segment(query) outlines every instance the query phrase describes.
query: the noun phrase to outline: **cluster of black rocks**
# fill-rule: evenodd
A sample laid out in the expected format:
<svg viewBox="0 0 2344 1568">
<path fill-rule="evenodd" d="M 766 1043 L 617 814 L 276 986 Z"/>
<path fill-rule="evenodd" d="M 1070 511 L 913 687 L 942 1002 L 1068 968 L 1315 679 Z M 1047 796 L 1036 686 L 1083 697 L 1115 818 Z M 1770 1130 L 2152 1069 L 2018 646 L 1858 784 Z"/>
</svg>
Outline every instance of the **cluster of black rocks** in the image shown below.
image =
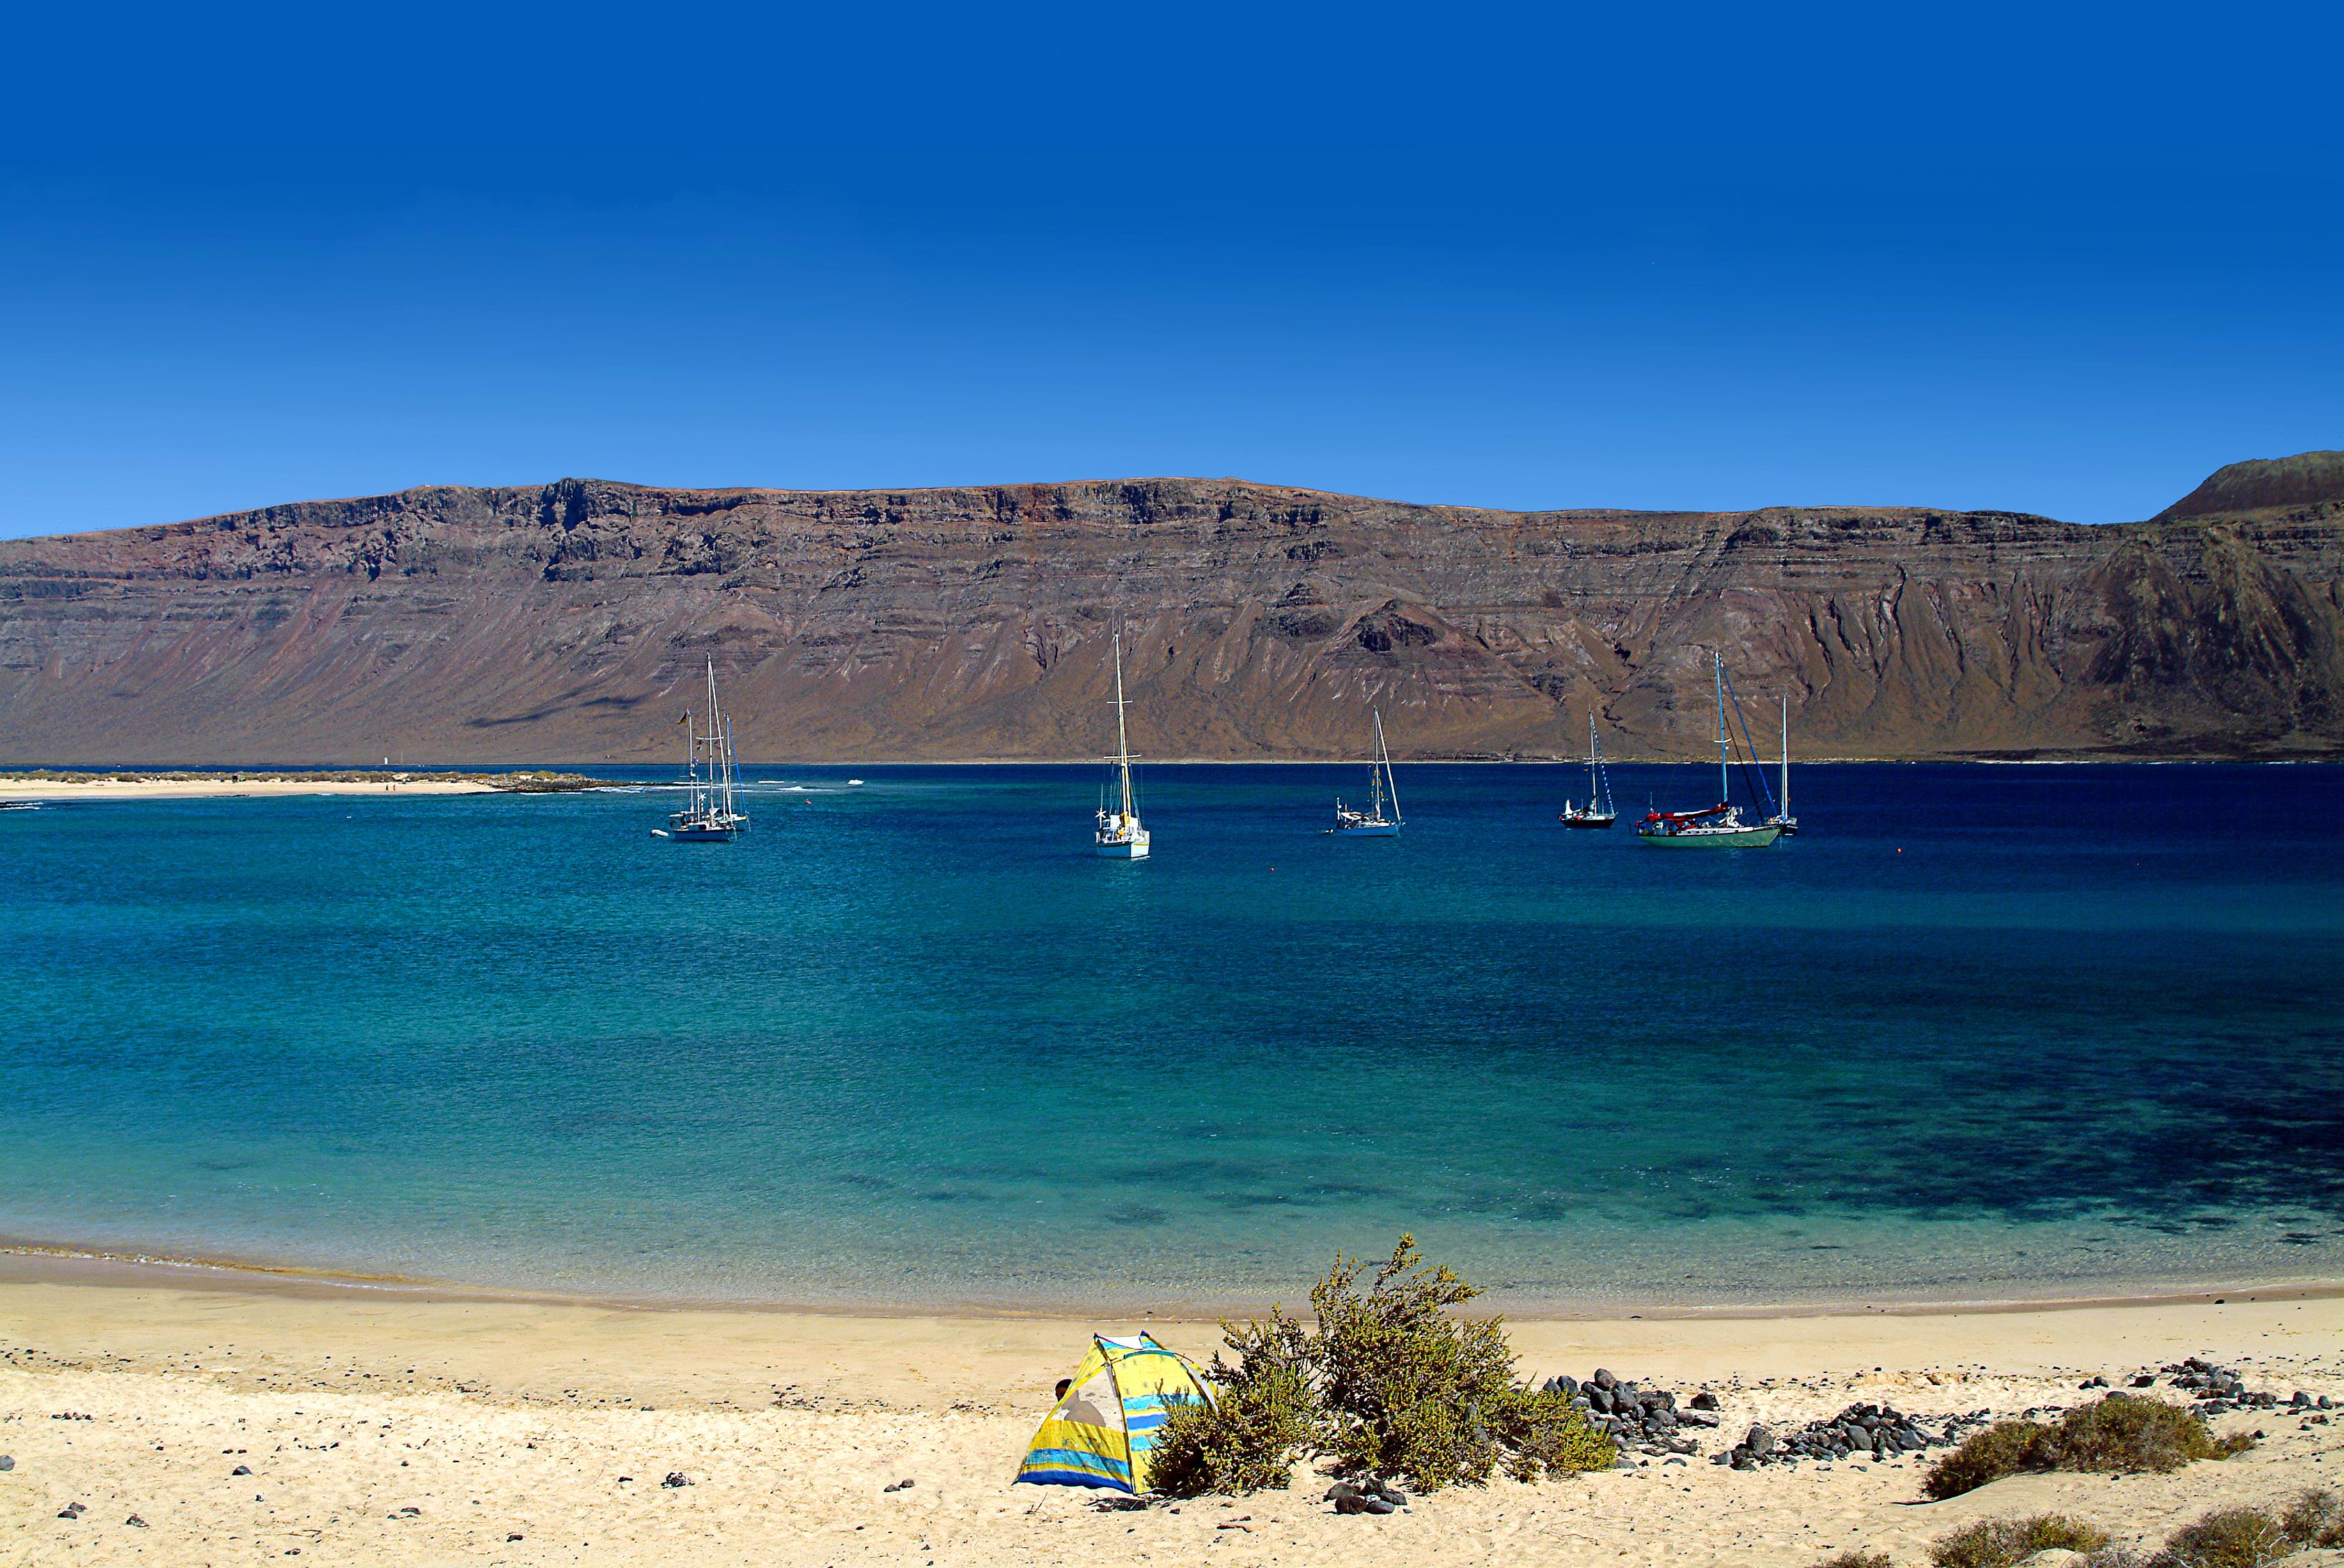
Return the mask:
<svg viewBox="0 0 2344 1568">
<path fill-rule="evenodd" d="M 2193 1357 L 2161 1368 L 2172 1387 L 2191 1393 L 2197 1411 L 2208 1416 L 2236 1411 L 2288 1408 L 2307 1411 L 2333 1409 L 2333 1401 L 2328 1396 L 2313 1397 L 2299 1390 L 2289 1398 L 2267 1391 L 2248 1391 L 2241 1373 L 2198 1357 Z M 2152 1387 L 2158 1374 L 2143 1372 L 2130 1379 L 2133 1388 Z"/>
<path fill-rule="evenodd" d="M 1591 1425 L 1610 1436 L 1623 1454 L 1632 1450 L 1655 1455 L 1690 1455 L 1699 1451 L 1693 1429 L 1715 1429 L 1720 1423 L 1714 1396 L 1703 1391 L 1693 1396 L 1681 1409 L 1675 1392 L 1622 1381 L 1607 1370 L 1598 1369 L 1583 1383 L 1564 1374 L 1550 1379 L 1542 1388 L 1564 1393 L 1586 1414 Z"/>
<path fill-rule="evenodd" d="M 1828 1420 L 1815 1421 L 1785 1437 L 1763 1425 L 1753 1425 L 1744 1439 L 1732 1449 L 1713 1456 L 1712 1462 L 1745 1470 L 1773 1463 L 1793 1463 L 1803 1459 L 1824 1462 L 1851 1458 L 1884 1462 L 1904 1453 L 1922 1453 L 1931 1447 L 1956 1445 L 1964 1429 L 1989 1421 L 1991 1414 L 1984 1410 L 1952 1417 L 1919 1417 L 1904 1415 L 1889 1406 L 1858 1402 Z"/>
</svg>

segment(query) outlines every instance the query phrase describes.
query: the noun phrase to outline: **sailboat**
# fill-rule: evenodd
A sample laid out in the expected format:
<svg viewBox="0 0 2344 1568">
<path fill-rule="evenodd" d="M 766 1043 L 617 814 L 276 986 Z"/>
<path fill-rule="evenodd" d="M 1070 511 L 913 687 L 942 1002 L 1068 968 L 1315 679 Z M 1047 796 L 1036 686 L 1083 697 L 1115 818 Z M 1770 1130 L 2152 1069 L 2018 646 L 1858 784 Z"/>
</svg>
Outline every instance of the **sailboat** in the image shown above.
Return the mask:
<svg viewBox="0 0 2344 1568">
<path fill-rule="evenodd" d="M 1150 848 L 1150 834 L 1141 824 L 1137 810 L 1132 781 L 1125 714 L 1126 703 L 1120 663 L 1120 631 L 1115 634 L 1114 656 L 1118 750 L 1114 759 L 1116 799 L 1111 803 L 1103 803 L 1097 813 L 1094 853 L 1102 857 L 1133 859 L 1147 858 Z"/>
<path fill-rule="evenodd" d="M 730 722 L 718 706 L 712 659 L 707 665 L 707 724 L 704 732 L 693 724 L 689 710 L 681 721 L 689 729 L 685 779 L 690 796 L 685 809 L 670 814 L 667 829 L 652 829 L 653 835 L 690 842 L 730 841 L 747 830 L 750 819 L 737 808 L 737 770 Z"/>
<path fill-rule="evenodd" d="M 1783 836 L 1795 836 L 1798 832 L 1797 818 L 1791 814 L 1788 770 L 1787 714 L 1787 697 L 1780 698 L 1782 717 L 1780 766 L 1779 810 L 1769 821 L 1780 828 Z"/>
<path fill-rule="evenodd" d="M 1378 754 L 1371 767 L 1371 805 L 1366 813 L 1346 807 L 1339 796 L 1335 807 L 1335 824 L 1329 833 L 1354 836 L 1399 836 L 1402 824 L 1396 786 L 1379 712 L 1373 710 Z"/>
<path fill-rule="evenodd" d="M 1569 800 L 1557 819 L 1571 828 L 1607 829 L 1615 824 L 1618 814 L 1608 786 L 1608 774 L 1604 771 L 1596 733 L 1594 713 L 1591 705 L 1589 715 L 1589 750 L 1588 756 L 1589 798 L 1584 806 Z"/>
<path fill-rule="evenodd" d="M 1731 803 L 1730 766 L 1732 744 L 1726 718 L 1725 686 L 1721 651 L 1714 653 L 1719 728 L 1721 785 L 1719 804 L 1701 810 L 1677 813 L 1650 812 L 1636 830 L 1641 842 L 1657 846 L 1692 847 L 1759 847 L 1773 845 L 1783 830 L 1779 821 L 1771 818 L 1758 824 L 1744 823 L 1739 808 Z M 1750 792 L 1754 797 L 1763 786 L 1763 774 L 1758 787 Z"/>
</svg>

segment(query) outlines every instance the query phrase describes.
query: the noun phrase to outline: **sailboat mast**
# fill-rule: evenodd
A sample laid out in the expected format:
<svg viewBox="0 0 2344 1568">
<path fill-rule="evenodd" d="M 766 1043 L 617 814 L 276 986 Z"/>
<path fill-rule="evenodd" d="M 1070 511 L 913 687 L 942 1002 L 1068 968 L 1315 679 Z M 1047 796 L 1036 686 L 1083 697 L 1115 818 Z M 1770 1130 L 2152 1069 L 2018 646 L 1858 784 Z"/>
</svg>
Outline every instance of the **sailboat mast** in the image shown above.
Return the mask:
<svg viewBox="0 0 2344 1568">
<path fill-rule="evenodd" d="M 1373 710 L 1380 768 L 1379 782 L 1379 794 L 1388 790 L 1391 804 L 1393 820 L 1399 820 L 1400 813 L 1397 794 L 1396 777 L 1392 774 L 1388 747 L 1381 726 L 1379 710 Z M 1378 804 L 1380 815 L 1380 797 Z"/>
<path fill-rule="evenodd" d="M 1730 741 L 1726 722 L 1723 683 L 1722 650 L 1713 652 L 1719 723 L 1721 784 L 1720 801 L 1722 804 L 1731 800 L 1731 789 L 1728 765 Z"/>
<path fill-rule="evenodd" d="M 1780 810 L 1784 818 L 1788 818 L 1791 812 L 1788 777 L 1787 718 L 1787 696 L 1780 699 L 1782 714 Z"/>
<path fill-rule="evenodd" d="M 1121 813 L 1127 818 L 1133 814 L 1127 739 L 1125 719 L 1125 695 L 1120 663 L 1120 630 L 1115 633 L 1114 652 L 1118 734 L 1118 760 Z"/>
</svg>

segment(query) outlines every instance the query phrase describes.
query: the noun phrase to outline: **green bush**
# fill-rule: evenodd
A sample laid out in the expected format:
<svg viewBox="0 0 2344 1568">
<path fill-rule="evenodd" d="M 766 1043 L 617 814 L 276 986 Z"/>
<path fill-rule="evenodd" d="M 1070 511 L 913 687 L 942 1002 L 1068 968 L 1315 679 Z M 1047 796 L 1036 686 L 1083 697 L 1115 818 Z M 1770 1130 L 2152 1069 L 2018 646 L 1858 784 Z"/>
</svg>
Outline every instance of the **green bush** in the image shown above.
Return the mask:
<svg viewBox="0 0 2344 1568">
<path fill-rule="evenodd" d="M 1871 1551 L 1848 1550 L 1815 1564 L 1814 1568 L 1892 1568 L 1891 1560 L 1885 1554 Z"/>
<path fill-rule="evenodd" d="M 1340 1256 L 1310 1294 L 1318 1322 L 1308 1328 L 1274 1308 L 1268 1320 L 1222 1327 L 1234 1367 L 1217 1357 L 1207 1376 L 1217 1386 L 1218 1409 L 1177 1408 L 1160 1431 L 1150 1476 L 1154 1489 L 1174 1494 L 1238 1492 L 1284 1485 L 1293 1462 L 1306 1455 L 1328 1457 L 1340 1475 L 1390 1477 L 1419 1492 L 1487 1482 L 1500 1466 L 1518 1481 L 1607 1468 L 1617 1452 L 1565 1395 L 1522 1387 L 1500 1319 L 1454 1319 L 1448 1310 L 1480 1294 L 1450 1268 L 1424 1262 L 1407 1235 L 1365 1284 L 1366 1263 Z"/>
<path fill-rule="evenodd" d="M 2225 1458 L 2251 1447 L 2253 1440 L 2243 1435 L 2217 1441 L 2197 1412 L 2154 1399 L 2114 1394 L 2068 1411 L 2055 1427 L 2026 1421 L 2006 1421 L 1970 1437 L 1928 1470 L 1922 1482 L 1923 1494 L 1935 1501 L 1955 1496 L 2021 1472 L 2072 1471 L 2107 1473 L 2175 1471 L 2194 1461 Z"/>
<path fill-rule="evenodd" d="M 2108 1545 L 2107 1534 L 2065 1515 L 2045 1514 L 2021 1520 L 1982 1520 L 1952 1533 L 1934 1543 L 1929 1551 L 1935 1568 L 2009 1568 L 2037 1553 L 2058 1548 L 2086 1553 Z"/>
<path fill-rule="evenodd" d="M 1307 1362 L 1307 1338 L 1299 1327 L 1273 1310 L 1271 1322 L 1224 1330 L 1230 1348 L 1238 1353 L 1238 1366 L 1229 1369 L 1217 1359 L 1208 1374 L 1218 1386 L 1213 1405 L 1187 1400 L 1173 1405 L 1157 1434 L 1149 1472 L 1151 1489 L 1168 1495 L 1238 1494 L 1288 1486 L 1293 1463 L 1311 1446 L 1321 1411 Z"/>
<path fill-rule="evenodd" d="M 2267 1509 L 2238 1507 L 2210 1512 L 2175 1533 L 2149 1563 L 2149 1568 L 2266 1568 L 2301 1548 L 2289 1537 L 2280 1520 Z"/>
</svg>

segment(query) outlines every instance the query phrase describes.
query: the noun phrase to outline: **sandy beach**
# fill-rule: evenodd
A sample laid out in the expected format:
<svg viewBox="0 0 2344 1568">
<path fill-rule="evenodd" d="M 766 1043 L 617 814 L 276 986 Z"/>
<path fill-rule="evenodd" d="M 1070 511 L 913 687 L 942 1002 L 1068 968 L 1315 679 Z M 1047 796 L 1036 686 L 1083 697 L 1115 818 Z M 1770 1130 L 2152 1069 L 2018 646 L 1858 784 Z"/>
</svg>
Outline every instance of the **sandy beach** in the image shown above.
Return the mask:
<svg viewBox="0 0 2344 1568">
<path fill-rule="evenodd" d="M 221 778 L 104 777 L 75 782 L 0 775 L 0 800 L 81 801 L 330 795 L 433 794 L 465 794 L 496 793 L 489 783 L 431 778 L 349 781 L 256 774 L 248 777 Z"/>
<path fill-rule="evenodd" d="M 1212 1324 L 1005 1316 L 963 1318 L 641 1308 L 565 1301 L 507 1300 L 15 1256 L 0 1258 L 0 1447 L 15 1463 L 0 1480 L 0 1563 L 217 1563 L 308 1555 L 374 1563 L 653 1563 L 687 1549 L 700 1564 L 1217 1563 L 1808 1563 L 1858 1543 L 1919 1564 L 1929 1542 L 1972 1519 L 2057 1508 L 2133 1541 L 2151 1541 L 2217 1502 L 2275 1501 L 2344 1474 L 2344 1429 L 2273 1411 L 2222 1416 L 2217 1429 L 2266 1433 L 2251 1453 L 2161 1477 L 2017 1477 L 1943 1503 L 1918 1503 L 1919 1461 L 1731 1472 L 1705 1460 L 1758 1421 L 1795 1425 L 1864 1399 L 1925 1415 L 2076 1404 L 2086 1376 L 2122 1377 L 2198 1353 L 2242 1369 L 2251 1389 L 2344 1395 L 2344 1299 L 2319 1294 L 1938 1312 L 1515 1321 L 1525 1371 L 1618 1374 L 1720 1397 L 1723 1423 L 1695 1459 L 1552 1482 L 1441 1492 L 1389 1518 L 1339 1517 L 1318 1499 L 1326 1482 L 1306 1465 L 1288 1492 L 1124 1511 L 1082 1492 L 1008 1483 L 1026 1441 L 1090 1332 L 1145 1329 L 1198 1355 L 1217 1342 Z"/>
</svg>

